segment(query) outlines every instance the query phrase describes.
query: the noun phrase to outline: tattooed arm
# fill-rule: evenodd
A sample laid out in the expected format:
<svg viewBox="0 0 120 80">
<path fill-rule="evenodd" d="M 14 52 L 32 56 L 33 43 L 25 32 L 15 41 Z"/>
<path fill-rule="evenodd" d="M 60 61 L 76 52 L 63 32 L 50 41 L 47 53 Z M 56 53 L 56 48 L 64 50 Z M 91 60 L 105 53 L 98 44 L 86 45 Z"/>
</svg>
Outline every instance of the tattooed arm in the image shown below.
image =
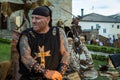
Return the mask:
<svg viewBox="0 0 120 80">
<path fill-rule="evenodd" d="M 65 63 L 65 64 L 69 65 L 69 57 L 70 59 L 69 51 L 67 38 L 65 32 L 64 33 L 63 29 L 60 28 L 60 53 L 62 54 L 62 58 L 61 63 Z"/>
<path fill-rule="evenodd" d="M 70 62 L 70 56 L 68 47 L 68 43 L 66 35 L 64 31 L 62 31 L 64 30 L 60 28 L 60 52 L 62 56 L 62 59 L 59 67 L 59 71 L 63 76 L 65 72 L 66 71 L 68 66 Z"/>
<path fill-rule="evenodd" d="M 31 55 L 31 51 L 30 47 L 28 43 L 28 39 L 25 35 L 22 35 L 21 39 L 20 37 L 19 49 L 20 47 L 20 52 L 21 60 L 23 63 L 29 70 L 33 69 L 37 72 L 41 72 L 44 73 L 47 71 L 45 69 L 41 68 L 40 64 L 38 63 L 37 62 Z"/>
<path fill-rule="evenodd" d="M 21 60 L 24 64 L 26 67 L 30 69 L 30 65 L 31 67 L 33 63 L 36 63 L 36 60 L 33 59 L 31 55 L 31 50 L 28 43 L 28 39 L 25 35 L 22 35 L 21 39 L 20 37 L 19 49 L 20 47 L 20 52 Z"/>
</svg>

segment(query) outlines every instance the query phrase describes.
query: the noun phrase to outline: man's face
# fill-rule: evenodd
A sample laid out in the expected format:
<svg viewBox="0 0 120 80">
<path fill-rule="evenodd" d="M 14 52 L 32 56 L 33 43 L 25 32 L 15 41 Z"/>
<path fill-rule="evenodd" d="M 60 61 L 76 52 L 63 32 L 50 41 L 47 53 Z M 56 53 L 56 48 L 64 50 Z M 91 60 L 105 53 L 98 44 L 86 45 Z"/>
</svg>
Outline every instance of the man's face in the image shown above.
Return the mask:
<svg viewBox="0 0 120 80">
<path fill-rule="evenodd" d="M 36 15 L 32 15 L 32 17 L 33 29 L 38 32 L 43 30 L 46 29 L 46 26 L 47 28 L 50 20 L 50 17 L 48 15 L 48 17 Z"/>
<path fill-rule="evenodd" d="M 79 19 L 75 19 L 74 23 L 75 23 L 77 26 L 80 20 Z"/>
</svg>

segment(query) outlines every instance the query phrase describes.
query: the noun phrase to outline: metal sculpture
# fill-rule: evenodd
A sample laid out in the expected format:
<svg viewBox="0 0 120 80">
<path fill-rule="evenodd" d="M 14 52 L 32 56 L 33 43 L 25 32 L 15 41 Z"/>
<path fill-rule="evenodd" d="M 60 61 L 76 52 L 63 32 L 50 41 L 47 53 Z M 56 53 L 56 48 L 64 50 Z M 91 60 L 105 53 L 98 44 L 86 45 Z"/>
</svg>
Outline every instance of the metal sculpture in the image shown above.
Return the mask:
<svg viewBox="0 0 120 80">
<path fill-rule="evenodd" d="M 19 10 L 23 10 L 24 12 L 23 17 L 23 21 L 19 28 L 18 29 L 21 27 L 23 27 L 21 26 L 25 23 L 26 19 L 25 21 L 26 18 L 30 24 L 29 14 L 28 16 L 29 11 L 39 6 L 44 5 L 49 6 L 53 6 L 52 3 L 47 0 L 38 0 L 34 2 L 33 2 L 30 0 L 22 0 L 23 3 L 21 4 L 22 3 L 18 3 L 7 1 L 0 2 L 0 6 L 1 10 L 0 10 L 2 14 L 6 17 L 10 17 L 12 13 L 13 13 Z"/>
</svg>

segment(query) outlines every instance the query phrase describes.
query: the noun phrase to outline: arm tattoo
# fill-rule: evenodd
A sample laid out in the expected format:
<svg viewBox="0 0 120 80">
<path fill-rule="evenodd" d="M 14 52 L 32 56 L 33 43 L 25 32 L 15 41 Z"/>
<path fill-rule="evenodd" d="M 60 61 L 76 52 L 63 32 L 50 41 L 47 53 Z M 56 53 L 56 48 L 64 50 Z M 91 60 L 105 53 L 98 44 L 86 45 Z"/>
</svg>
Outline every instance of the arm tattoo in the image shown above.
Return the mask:
<svg viewBox="0 0 120 80">
<path fill-rule="evenodd" d="M 60 29 L 60 38 L 63 39 L 64 45 L 67 51 L 69 51 L 68 44 L 67 36 L 66 35 L 64 31 L 62 30 L 64 29 Z"/>
<path fill-rule="evenodd" d="M 60 52 L 62 56 L 62 58 L 58 68 L 58 71 L 63 75 L 64 75 L 67 69 L 70 62 L 70 55 L 68 51 L 69 50 L 68 47 L 68 43 L 67 38 L 64 31 L 62 30 L 64 29 L 60 29 Z"/>
<path fill-rule="evenodd" d="M 23 35 L 20 40 L 20 46 L 19 44 L 20 50 L 20 52 L 21 60 L 24 64 L 29 70 L 33 69 L 37 72 L 41 72 L 39 73 L 43 72 L 41 73 L 46 73 L 47 69 L 43 69 L 40 65 L 38 62 L 37 64 L 37 62 L 31 55 L 31 50 L 29 46 L 28 39 L 25 35 Z"/>
<path fill-rule="evenodd" d="M 25 64 L 26 67 L 30 69 L 30 66 L 34 63 L 36 63 L 36 60 L 33 59 L 31 55 L 31 51 L 28 43 L 28 38 L 24 35 L 23 35 L 20 40 L 20 46 L 19 44 L 20 50 L 21 61 Z"/>
<path fill-rule="evenodd" d="M 62 55 L 62 58 L 61 63 L 69 64 L 70 60 L 70 56 L 68 47 L 68 43 L 67 38 L 65 33 L 61 28 L 60 31 L 60 51 Z"/>
</svg>

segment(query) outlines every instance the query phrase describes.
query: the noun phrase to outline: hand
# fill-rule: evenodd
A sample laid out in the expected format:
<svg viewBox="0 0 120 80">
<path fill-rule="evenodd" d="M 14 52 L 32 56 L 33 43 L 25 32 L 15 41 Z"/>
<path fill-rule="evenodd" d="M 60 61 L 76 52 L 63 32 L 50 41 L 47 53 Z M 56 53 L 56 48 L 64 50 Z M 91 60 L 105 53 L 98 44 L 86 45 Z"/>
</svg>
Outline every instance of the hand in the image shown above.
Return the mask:
<svg viewBox="0 0 120 80">
<path fill-rule="evenodd" d="M 57 71 L 53 70 L 49 70 L 43 75 L 47 78 L 53 80 L 62 80 L 62 75 Z"/>
</svg>

